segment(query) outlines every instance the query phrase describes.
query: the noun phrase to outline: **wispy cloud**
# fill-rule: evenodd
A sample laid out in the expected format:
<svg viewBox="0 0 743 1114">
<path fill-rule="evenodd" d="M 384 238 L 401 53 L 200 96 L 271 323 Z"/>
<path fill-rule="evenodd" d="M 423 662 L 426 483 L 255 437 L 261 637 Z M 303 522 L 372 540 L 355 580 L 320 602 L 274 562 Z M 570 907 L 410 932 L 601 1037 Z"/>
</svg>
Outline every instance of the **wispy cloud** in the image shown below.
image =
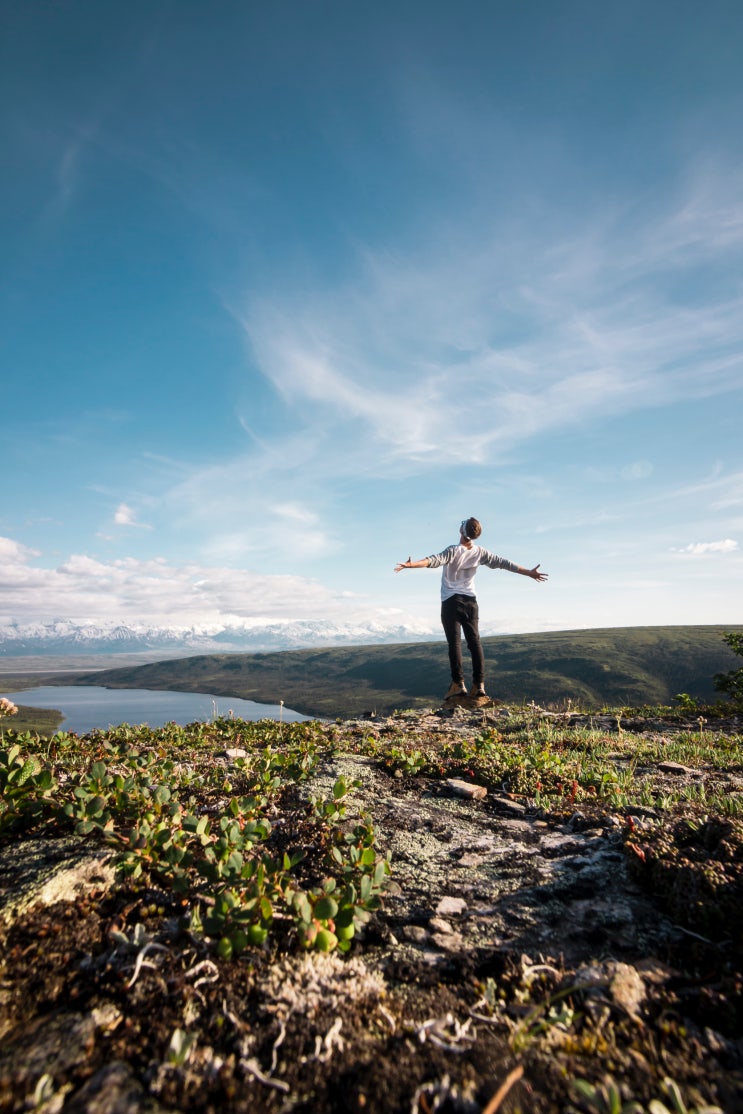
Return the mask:
<svg viewBox="0 0 743 1114">
<path fill-rule="evenodd" d="M 738 541 L 731 539 L 718 540 L 720 541 L 692 543 L 684 547 L 676 549 L 672 549 L 672 552 L 690 556 L 704 556 L 712 554 L 726 554 L 738 551 Z"/>
<path fill-rule="evenodd" d="M 630 481 L 639 481 L 647 479 L 653 474 L 653 464 L 646 460 L 640 460 L 627 465 L 620 469 L 621 478 Z"/>
<path fill-rule="evenodd" d="M 512 462 L 548 435 L 599 430 L 606 419 L 740 389 L 743 311 L 736 263 L 743 264 L 736 204 L 729 178 L 710 169 L 676 188 L 675 200 L 652 212 L 616 202 L 571 216 L 547 207 L 533 227 L 503 222 L 432 226 L 427 243 L 402 243 L 396 251 L 359 247 L 355 268 L 342 286 L 284 286 L 280 295 L 247 298 L 239 312 L 229 305 L 248 341 L 253 374 L 258 369 L 278 393 L 269 429 L 264 422 L 257 438 L 250 417 L 240 418 L 250 437 L 242 453 L 207 467 L 179 468 L 163 478 L 157 513 L 164 521 L 187 522 L 200 541 L 199 558 L 217 565 L 249 562 L 289 539 L 296 560 L 329 554 L 344 532 L 338 517 L 348 483 L 398 480 L 473 465 L 485 469 Z M 626 460 L 597 456 L 592 466 L 635 487 L 619 517 L 632 517 L 639 497 L 651 503 L 671 497 L 650 451 L 630 444 Z M 707 506 L 716 511 L 743 504 L 743 481 L 724 473 L 709 479 Z M 594 526 L 618 518 L 615 503 L 556 517 L 553 529 L 565 521 Z M 700 258 L 714 283 L 696 282 Z M 721 521 L 710 529 L 731 532 L 734 525 Z"/>
<path fill-rule="evenodd" d="M 592 220 L 589 213 L 566 237 L 557 211 L 551 235 L 539 239 L 499 226 L 474 231 L 464 225 L 456 248 L 450 232 L 407 254 L 361 252 L 357 276 L 342 288 L 249 304 L 242 321 L 259 367 L 295 413 L 333 433 L 346 448 L 362 435 L 373 439 L 385 462 L 395 458 L 432 466 L 459 461 L 494 462 L 525 441 L 616 415 L 739 389 L 743 364 L 743 297 L 735 277 L 743 248 L 743 207 L 732 200 L 716 210 L 709 175 L 703 188 L 692 182 L 691 193 L 663 215 L 633 212 Z M 697 272 L 701 260 L 707 270 L 702 280 Z"/>
<path fill-rule="evenodd" d="M 200 557 L 211 562 L 228 564 L 255 561 L 257 552 L 269 556 L 273 547 L 282 546 L 294 562 L 326 553 L 335 543 L 338 530 L 326 525 L 326 506 L 331 500 L 325 486 L 318 481 L 320 454 L 315 433 L 311 430 L 296 436 L 286 435 L 278 438 L 275 449 L 251 444 L 245 452 L 222 463 L 184 468 L 174 484 L 167 485 L 157 504 L 158 515 L 168 521 L 185 522 L 199 539 Z M 331 473 L 335 462 L 327 461 Z"/>
<path fill-rule="evenodd" d="M 58 143 L 61 136 L 61 146 L 57 147 L 51 160 L 51 194 L 41 214 L 41 227 L 53 225 L 65 216 L 80 195 L 84 179 L 84 168 L 87 155 L 97 145 L 101 127 L 100 119 L 102 114 L 99 107 L 96 117 L 76 122 L 63 121 L 59 123 L 59 130 L 49 142 L 49 146 Z"/>
<path fill-rule="evenodd" d="M 743 471 L 731 472 L 726 472 L 718 466 L 714 474 L 696 483 L 682 485 L 672 492 L 666 493 L 665 498 L 673 498 L 677 500 L 687 500 L 691 498 L 703 497 L 710 510 L 717 511 L 726 511 L 739 507 L 743 507 Z"/>
<path fill-rule="evenodd" d="M 732 168 L 721 160 L 707 157 L 698 162 L 691 170 L 691 184 L 687 198 L 660 228 L 657 242 L 659 257 L 665 259 L 671 254 L 687 258 L 692 255 L 708 256 L 743 248 L 743 175 L 739 168 Z"/>
</svg>

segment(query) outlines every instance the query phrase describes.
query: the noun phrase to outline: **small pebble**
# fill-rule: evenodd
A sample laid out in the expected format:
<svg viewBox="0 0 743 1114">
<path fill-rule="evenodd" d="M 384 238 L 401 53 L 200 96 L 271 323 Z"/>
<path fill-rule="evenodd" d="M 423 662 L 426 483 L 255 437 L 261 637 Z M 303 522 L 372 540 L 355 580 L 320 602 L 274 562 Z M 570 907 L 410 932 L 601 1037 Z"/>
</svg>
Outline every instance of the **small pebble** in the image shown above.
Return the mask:
<svg viewBox="0 0 743 1114">
<path fill-rule="evenodd" d="M 451 925 L 444 918 L 437 916 L 430 918 L 429 924 L 429 928 L 434 931 L 445 935 L 450 934 L 454 931 Z"/>
<path fill-rule="evenodd" d="M 461 898 L 450 896 L 446 896 L 440 900 L 435 910 L 436 914 L 444 916 L 460 915 L 464 913 L 467 907 L 466 901 Z"/>
<path fill-rule="evenodd" d="M 459 779 L 447 779 L 446 784 L 455 795 L 465 798 L 472 799 L 484 799 L 487 795 L 487 789 L 483 786 L 472 784 Z"/>
</svg>

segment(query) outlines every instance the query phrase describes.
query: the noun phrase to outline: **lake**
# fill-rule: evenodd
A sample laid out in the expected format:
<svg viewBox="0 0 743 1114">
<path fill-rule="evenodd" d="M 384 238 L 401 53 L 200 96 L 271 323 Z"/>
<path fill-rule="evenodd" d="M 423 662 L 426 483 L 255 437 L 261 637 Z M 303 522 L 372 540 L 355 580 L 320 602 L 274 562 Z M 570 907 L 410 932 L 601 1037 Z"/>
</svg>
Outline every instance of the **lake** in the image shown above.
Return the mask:
<svg viewBox="0 0 743 1114">
<path fill-rule="evenodd" d="M 173 721 L 181 726 L 196 721 L 208 721 L 231 712 L 235 717 L 251 721 L 270 719 L 288 722 L 304 721 L 312 718 L 278 705 L 269 705 L 236 698 L 197 693 L 128 689 L 108 689 L 98 686 L 47 686 L 13 693 L 1 693 L 14 703 L 37 708 L 53 708 L 62 712 L 65 717 L 58 730 L 82 734 L 122 723 L 133 725 L 146 724 L 155 729 Z M 6 725 L 12 726 L 12 719 Z"/>
</svg>

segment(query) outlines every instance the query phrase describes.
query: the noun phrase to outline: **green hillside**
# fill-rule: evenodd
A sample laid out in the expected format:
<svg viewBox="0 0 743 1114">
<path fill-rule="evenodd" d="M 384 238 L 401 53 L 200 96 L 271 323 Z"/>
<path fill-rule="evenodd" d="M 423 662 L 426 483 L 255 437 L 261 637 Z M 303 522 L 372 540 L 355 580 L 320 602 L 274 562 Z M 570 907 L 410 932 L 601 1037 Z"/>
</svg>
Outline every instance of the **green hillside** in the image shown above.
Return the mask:
<svg viewBox="0 0 743 1114">
<path fill-rule="evenodd" d="M 741 665 L 739 660 L 720 638 L 724 630 L 743 631 L 742 626 L 715 626 L 611 628 L 484 638 L 488 693 L 507 702 L 553 704 L 567 701 L 592 707 L 674 703 L 675 694 L 685 692 L 706 702 L 715 699 L 713 676 Z M 309 715 L 333 718 L 373 711 L 383 715 L 397 708 L 438 705 L 449 683 L 446 644 L 440 642 L 302 650 L 263 654 L 209 655 L 57 678 L 57 683 L 104 685 L 113 688 L 141 688 L 204 692 L 268 703 L 280 703 Z"/>
</svg>

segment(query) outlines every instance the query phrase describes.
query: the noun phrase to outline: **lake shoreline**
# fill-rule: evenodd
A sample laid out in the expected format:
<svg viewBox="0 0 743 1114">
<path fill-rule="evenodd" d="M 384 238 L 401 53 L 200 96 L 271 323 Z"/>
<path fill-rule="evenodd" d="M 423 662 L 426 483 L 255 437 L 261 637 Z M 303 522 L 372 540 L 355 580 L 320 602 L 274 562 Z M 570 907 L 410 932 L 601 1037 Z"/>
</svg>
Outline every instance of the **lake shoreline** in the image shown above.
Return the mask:
<svg viewBox="0 0 743 1114">
<path fill-rule="evenodd" d="M 280 704 L 268 704 L 210 693 L 180 692 L 176 690 L 123 689 L 91 685 L 85 686 L 48 685 L 22 688 L 4 693 L 13 703 L 42 712 L 58 712 L 63 718 L 57 730 L 79 734 L 124 723 L 145 724 L 154 729 L 172 721 L 184 726 L 192 722 L 209 721 L 226 716 L 252 721 L 267 719 L 288 722 L 301 722 L 312 718 Z"/>
</svg>

